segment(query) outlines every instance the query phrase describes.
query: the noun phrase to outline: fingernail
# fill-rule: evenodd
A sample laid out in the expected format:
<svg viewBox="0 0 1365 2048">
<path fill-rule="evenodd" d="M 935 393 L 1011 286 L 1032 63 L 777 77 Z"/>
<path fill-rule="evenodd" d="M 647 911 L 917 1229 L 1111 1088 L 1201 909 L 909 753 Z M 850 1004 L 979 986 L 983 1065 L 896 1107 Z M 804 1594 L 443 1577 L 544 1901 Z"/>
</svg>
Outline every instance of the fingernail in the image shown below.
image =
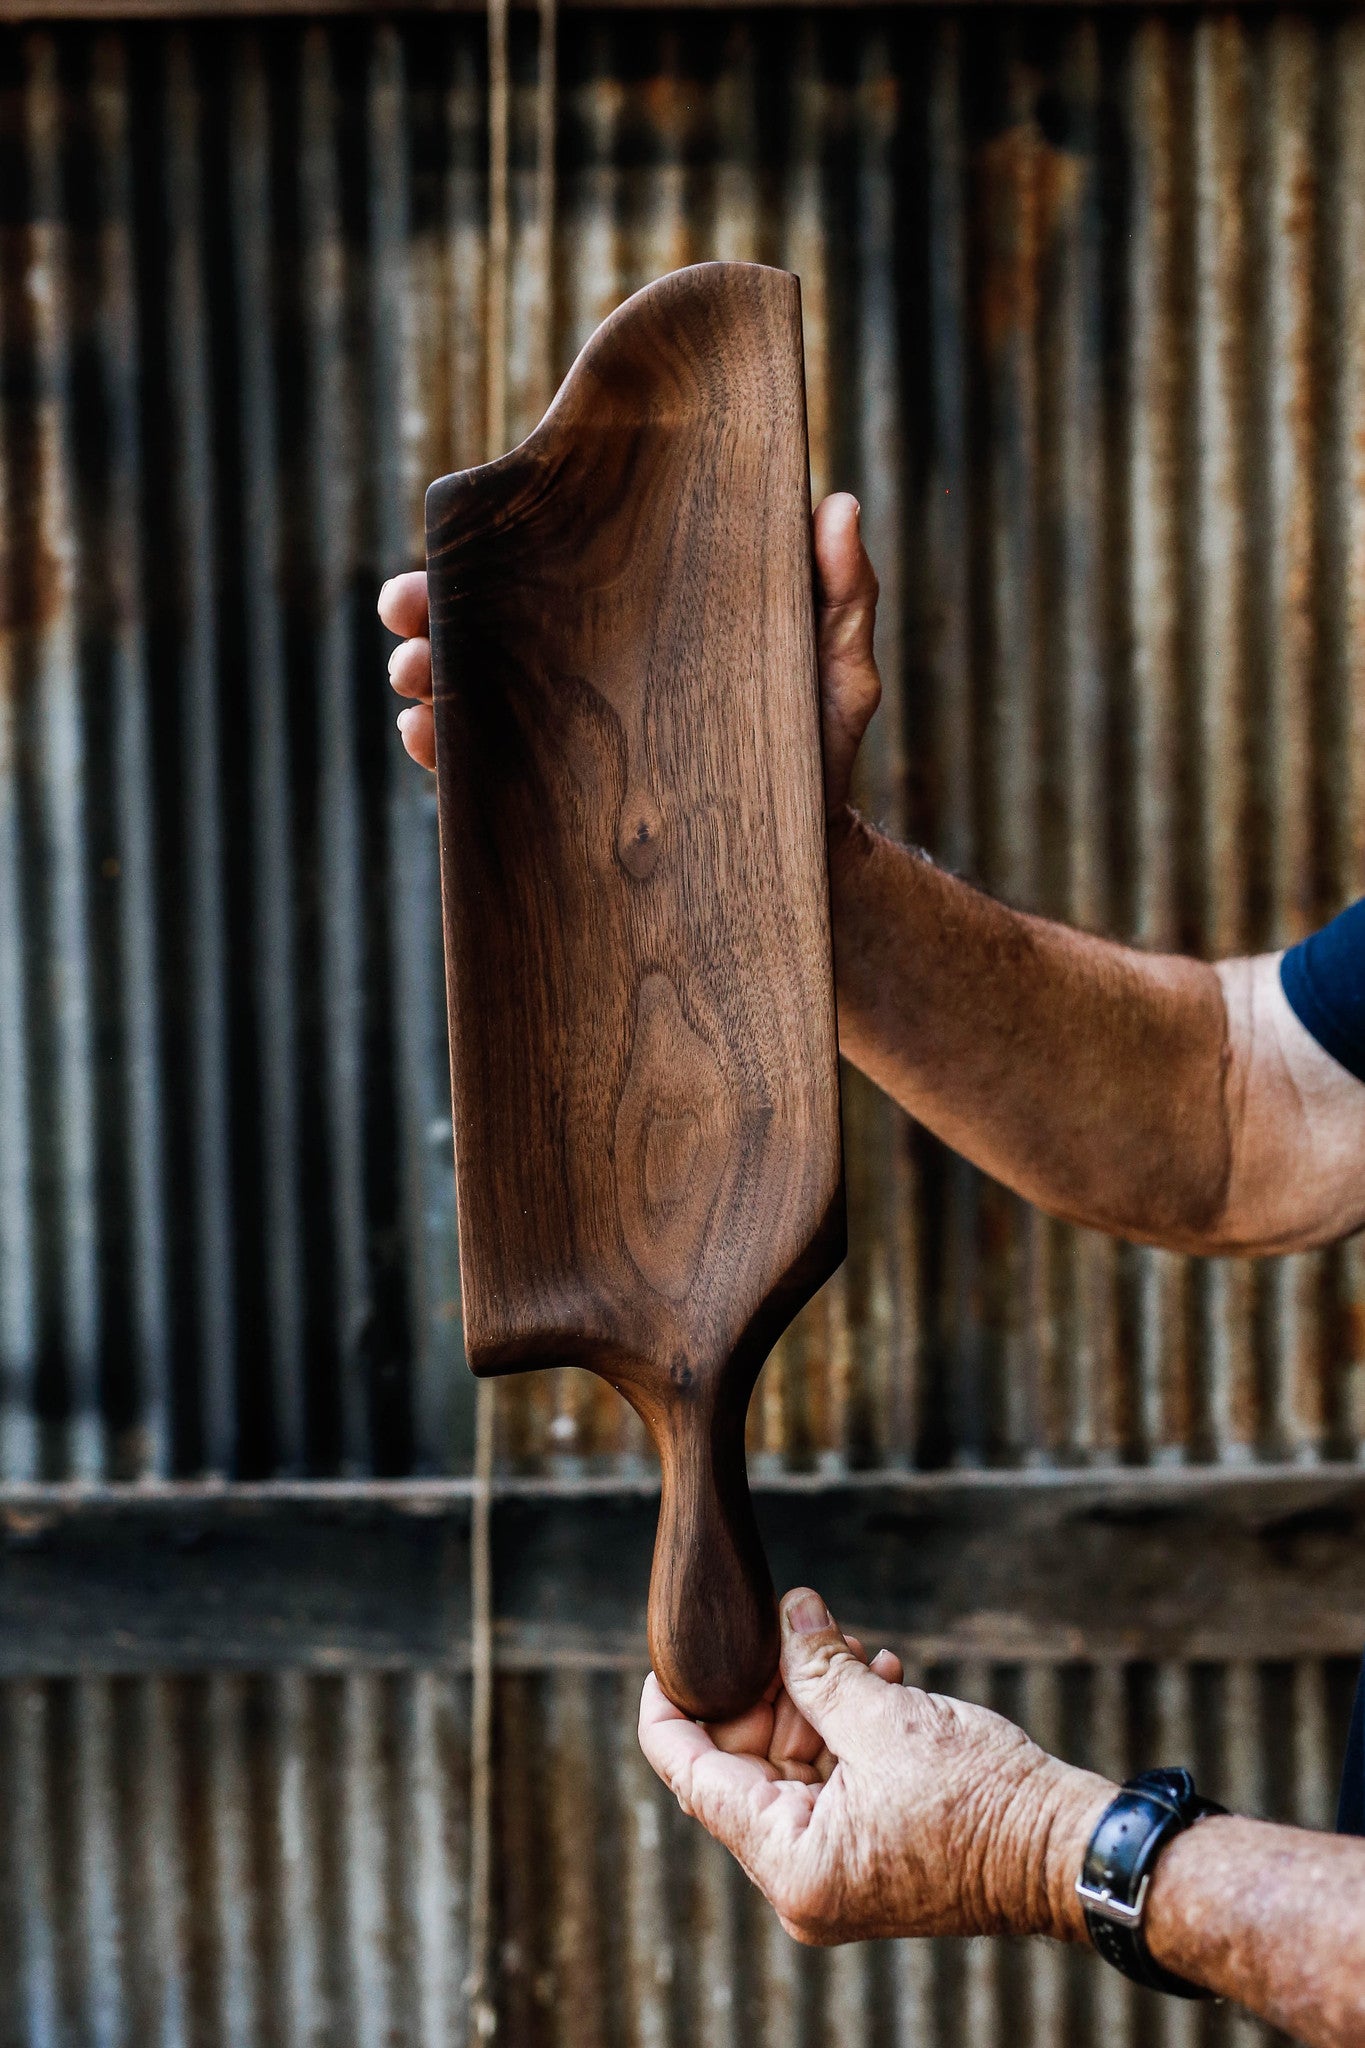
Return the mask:
<svg viewBox="0 0 1365 2048">
<path fill-rule="evenodd" d="M 404 732 L 407 724 L 416 714 L 417 707 L 409 706 L 397 715 L 396 725 L 400 733 Z"/>
<path fill-rule="evenodd" d="M 395 648 L 391 653 L 387 663 L 387 672 L 392 679 L 396 662 L 401 648 Z"/>
<path fill-rule="evenodd" d="M 381 586 L 379 597 L 381 603 L 391 584 L 393 579 L 386 579 Z"/>
<path fill-rule="evenodd" d="M 818 1594 L 806 1590 L 787 1605 L 785 1612 L 788 1628 L 792 1633 L 803 1634 L 816 1632 L 830 1626 L 831 1618 L 825 1604 Z"/>
<path fill-rule="evenodd" d="M 853 500 L 855 513 L 855 519 L 860 521 L 861 515 L 861 503 L 855 496 Z"/>
</svg>

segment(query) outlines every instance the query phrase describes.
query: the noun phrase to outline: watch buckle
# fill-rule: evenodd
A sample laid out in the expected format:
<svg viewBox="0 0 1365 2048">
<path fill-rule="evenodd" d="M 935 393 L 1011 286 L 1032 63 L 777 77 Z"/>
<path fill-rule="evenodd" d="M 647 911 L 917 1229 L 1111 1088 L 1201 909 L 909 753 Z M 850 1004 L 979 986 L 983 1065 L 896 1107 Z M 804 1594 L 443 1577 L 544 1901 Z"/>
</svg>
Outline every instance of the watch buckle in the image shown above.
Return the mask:
<svg viewBox="0 0 1365 2048">
<path fill-rule="evenodd" d="M 1131 1904 L 1116 1897 L 1107 1887 L 1089 1885 L 1083 1876 L 1077 1878 L 1075 1885 L 1076 1894 L 1088 1910 L 1122 1928 L 1135 1930 L 1141 1926 L 1144 1907 L 1150 1879 L 1149 1872 L 1144 1874 L 1140 1882 L 1136 1900 Z"/>
</svg>

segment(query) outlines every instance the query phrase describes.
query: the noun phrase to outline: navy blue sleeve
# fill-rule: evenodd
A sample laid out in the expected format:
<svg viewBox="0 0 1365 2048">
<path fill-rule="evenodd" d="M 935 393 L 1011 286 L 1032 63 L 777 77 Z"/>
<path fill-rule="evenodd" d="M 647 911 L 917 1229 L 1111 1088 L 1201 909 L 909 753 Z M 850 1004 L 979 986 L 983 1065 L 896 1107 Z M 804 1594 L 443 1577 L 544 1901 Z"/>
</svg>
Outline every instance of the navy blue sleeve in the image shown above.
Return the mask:
<svg viewBox="0 0 1365 2048">
<path fill-rule="evenodd" d="M 1284 954 L 1280 978 L 1288 1001 L 1305 1028 L 1344 1069 L 1365 1082 L 1365 903 L 1362 899 L 1321 930 Z M 1365 1673 L 1363 1669 L 1354 1707 L 1338 1806 L 1337 1831 L 1365 1836 Z"/>
<path fill-rule="evenodd" d="M 1339 1834 L 1365 1835 L 1365 1669 L 1363 1669 L 1355 1698 L 1344 1769 L 1341 1784 L 1336 1829 Z"/>
<path fill-rule="evenodd" d="M 1365 1082 L 1365 902 L 1363 898 L 1306 940 L 1286 952 L 1281 963 L 1281 981 L 1289 1003 L 1307 1030 L 1340 1065 Z"/>
</svg>

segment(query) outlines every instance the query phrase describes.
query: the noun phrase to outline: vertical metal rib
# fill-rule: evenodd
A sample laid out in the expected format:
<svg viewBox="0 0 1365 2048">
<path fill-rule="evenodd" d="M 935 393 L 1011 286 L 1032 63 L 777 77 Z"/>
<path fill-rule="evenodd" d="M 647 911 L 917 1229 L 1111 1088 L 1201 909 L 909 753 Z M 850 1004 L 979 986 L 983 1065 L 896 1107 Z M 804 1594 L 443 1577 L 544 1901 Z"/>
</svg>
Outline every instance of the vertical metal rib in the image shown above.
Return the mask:
<svg viewBox="0 0 1365 2048">
<path fill-rule="evenodd" d="M 1121 627 L 1128 641 L 1126 741 L 1130 787 L 1127 841 L 1128 919 L 1136 943 L 1159 950 L 1176 950 L 1180 941 L 1181 588 L 1184 541 L 1180 500 L 1185 432 L 1185 359 L 1180 320 L 1182 190 L 1179 183 L 1180 121 L 1176 35 L 1165 18 L 1147 18 L 1135 29 L 1125 62 L 1125 106 L 1131 135 L 1129 215 L 1132 225 L 1124 277 L 1126 326 L 1124 479 L 1125 569 Z M 1171 1253 L 1135 1247 L 1122 1256 L 1130 1287 L 1129 1342 L 1133 1357 L 1133 1434 L 1148 1458 L 1179 1456 L 1188 1439 L 1191 1398 L 1185 1304 L 1189 1268 Z"/>
<path fill-rule="evenodd" d="M 392 1842 L 385 1825 L 390 1808 L 385 1760 L 385 1680 L 375 1673 L 352 1673 L 341 1680 L 341 1740 L 339 1756 L 340 1847 L 344 1878 L 344 1949 L 348 2011 L 357 2048 L 384 2048 L 396 2031 L 387 1924 L 387 1850 Z"/>
<path fill-rule="evenodd" d="M 1248 629 L 1247 434 L 1247 35 L 1239 19 L 1218 15 L 1195 25 L 1193 53 L 1193 139 L 1195 186 L 1195 434 L 1193 530 L 1195 687 L 1197 691 L 1200 945 L 1213 958 L 1236 954 L 1247 946 L 1246 879 L 1247 732 L 1245 692 L 1253 658 Z M 1253 1277 L 1245 1265 L 1213 1260 L 1197 1272 L 1204 1355 L 1204 1432 L 1210 1449 L 1222 1457 L 1247 1456 L 1257 1428 L 1250 1319 Z"/>
<path fill-rule="evenodd" d="M 670 1995 L 677 1963 L 674 1941 L 675 1926 L 663 1884 L 663 1849 L 669 1796 L 642 1757 L 635 1735 L 640 1683 L 635 1673 L 627 1673 L 613 1683 L 609 1710 L 614 1730 L 613 1761 L 621 1819 L 621 1878 L 626 1914 L 622 1935 L 624 1980 L 629 1989 L 635 2039 L 645 2048 L 667 2048 Z"/>
<path fill-rule="evenodd" d="M 253 1866 L 251 1832 L 253 1806 L 247 1734 L 253 1717 L 253 1682 L 236 1675 L 217 1674 L 207 1679 L 201 1694 L 206 1785 L 210 1809 L 201 1885 L 211 1918 L 216 2048 L 248 2048 L 260 2038 L 265 2009 L 255 1934 L 263 1903 L 257 1892 L 258 1871 Z"/>
<path fill-rule="evenodd" d="M 919 725 L 921 744 L 932 748 L 937 767 L 933 797 L 931 851 L 953 871 L 972 873 L 979 853 L 975 822 L 975 751 L 977 740 L 973 696 L 968 364 L 968 241 L 967 146 L 963 131 L 961 23 L 947 18 L 933 31 L 926 111 L 927 181 L 926 247 L 928 316 L 924 587 L 917 594 L 933 726 Z M 980 1177 L 958 1154 L 943 1152 L 936 1158 L 943 1189 L 940 1208 L 941 1278 L 935 1320 L 944 1380 L 939 1429 L 949 1435 L 959 1456 L 979 1455 L 983 1434 L 985 1394 L 979 1232 Z"/>
<path fill-rule="evenodd" d="M 749 262 L 762 261 L 759 203 L 755 49 L 750 23 L 740 21 L 726 30 L 723 58 L 714 88 L 714 222 L 711 240 L 715 260 Z"/>
<path fill-rule="evenodd" d="M 157 880 L 156 815 L 141 543 L 145 515 L 141 433 L 137 407 L 140 355 L 134 264 L 127 60 L 123 40 L 104 36 L 93 52 L 92 100 L 97 151 L 101 265 L 97 333 L 103 399 L 110 427 L 110 485 L 103 539 L 110 588 L 116 852 L 112 859 L 117 902 L 124 1093 L 119 1131 L 124 1156 L 132 1252 L 130 1340 L 132 1360 L 133 1437 L 115 1453 L 118 1477 L 168 1473 L 171 1466 L 171 1357 L 167 1279 L 169 1249 L 162 1072 L 165 1059 L 160 1014 L 161 953 Z"/>
<path fill-rule="evenodd" d="M 418 1672 L 403 1678 L 398 1754 L 403 1777 L 397 1836 L 411 1963 L 410 2010 L 413 2048 L 447 2048 L 464 2034 L 467 2024 L 464 1991 L 468 1960 L 465 1938 L 467 1919 L 467 1850 L 459 1792 L 467 1767 L 455 1696 L 458 1680 L 431 1672 Z"/>
<path fill-rule="evenodd" d="M 286 2048 L 312 2048 L 317 2014 L 326 2009 L 326 1902 L 318 1839 L 326 1784 L 320 1782 L 327 1755 L 320 1718 L 315 1709 L 316 1684 L 303 1673 L 291 1672 L 269 1681 L 269 1764 L 273 1797 L 272 1840 L 278 1931 L 274 1939 L 272 1988 L 278 2023 Z"/>
<path fill-rule="evenodd" d="M 623 115 L 624 87 L 617 74 L 615 40 L 600 19 L 582 34 L 581 70 L 569 85 L 570 99 L 566 109 L 575 145 L 562 182 L 560 231 L 568 257 L 560 266 L 566 322 L 563 356 L 566 360 L 577 354 L 599 323 L 626 294 L 624 236 L 622 221 L 623 175 L 618 162 L 618 135 Z"/>
<path fill-rule="evenodd" d="M 935 2022 L 934 1999 L 934 1951 L 927 1942 L 906 1940 L 894 1943 L 890 1948 L 891 2020 L 888 2036 L 895 2048 L 922 2048 L 939 2038 Z"/>
<path fill-rule="evenodd" d="M 755 1901 L 757 1921 L 750 1934 L 757 2024 L 756 2029 L 761 2048 L 785 2048 L 803 2032 L 802 1952 L 782 1928 L 776 1917 Z"/>
<path fill-rule="evenodd" d="M 783 167 L 780 231 L 782 240 L 780 260 L 800 278 L 807 389 L 807 419 L 813 503 L 818 504 L 833 486 L 830 409 L 832 360 L 829 266 L 824 214 L 825 187 L 823 157 L 826 117 L 826 97 L 818 25 L 808 14 L 799 22 L 789 85 L 789 155 Z"/>
<path fill-rule="evenodd" d="M 136 2039 L 165 2048 L 178 2048 L 188 2036 L 187 1917 L 181 1731 L 182 1681 L 158 1677 L 134 1680 L 121 1695 L 120 1741 L 125 1744 L 132 1826 L 129 1914 L 141 1933 L 130 1991 Z"/>
<path fill-rule="evenodd" d="M 1341 1761 L 1330 1733 L 1325 1665 L 1320 1662 L 1297 1661 L 1292 1670 L 1290 1703 L 1292 1736 L 1291 1789 L 1288 1817 L 1302 1827 L 1327 1830 L 1335 1825 L 1334 1787 Z M 1271 1742 L 1278 1746 L 1278 1730 L 1269 1730 Z"/>
<path fill-rule="evenodd" d="M 508 0 L 488 0 L 488 247 L 485 322 L 486 426 L 485 460 L 493 460 L 504 451 L 507 407 L 507 326 L 510 242 L 510 68 Z"/>
<path fill-rule="evenodd" d="M 61 1210 L 55 1253 L 53 1326 L 64 1379 L 60 1395 L 65 1425 L 59 1468 L 86 1480 L 104 1476 L 107 1455 L 101 1402 L 100 1351 L 103 1337 L 100 1293 L 89 882 L 87 724 L 78 633 L 71 427 L 71 315 L 61 156 L 61 98 L 55 42 L 45 33 L 28 42 L 26 104 L 31 213 L 28 281 L 34 354 L 38 573 L 46 583 L 42 617 L 33 635 L 33 691 L 40 839 L 34 883 L 46 926 L 51 965 L 52 1116 Z"/>
<path fill-rule="evenodd" d="M 1261 764 L 1269 838 L 1271 945 L 1291 943 L 1311 930 L 1317 909 L 1313 771 L 1314 682 L 1318 664 L 1317 601 L 1317 166 L 1319 65 L 1316 31 L 1304 20 L 1282 19 L 1271 23 L 1265 59 L 1264 141 L 1266 194 L 1261 211 L 1266 262 L 1269 572 L 1263 581 L 1263 641 L 1268 663 L 1266 750 Z M 1323 1430 L 1323 1391 L 1316 1371 L 1323 1346 L 1318 1313 L 1322 1281 L 1322 1259 L 1308 1256 L 1273 1261 L 1266 1269 L 1267 1409 L 1260 1428 L 1264 1447 L 1279 1457 L 1310 1458 L 1317 1453 Z"/>
<path fill-rule="evenodd" d="M 440 1379 L 460 1355 L 438 1334 L 444 1303 L 432 1294 L 432 1278 L 447 1269 L 431 1238 L 451 1217 L 448 1066 L 440 1021 L 443 985 L 439 967 L 434 792 L 389 732 L 385 737 L 387 784 L 369 853 L 371 869 L 384 872 L 395 911 L 407 876 L 414 882 L 412 906 L 386 918 L 384 949 L 372 949 L 370 1107 L 371 1257 L 383 1278 L 384 1310 L 370 1341 L 373 1453 L 386 1471 L 406 1469 L 416 1457 L 426 1469 L 448 1469 L 453 1446 L 439 1438 L 447 1411 Z M 382 577 L 421 563 L 423 479 L 414 474 L 410 441 L 420 369 L 414 358 L 409 257 L 412 217 L 408 127 L 409 104 L 404 45 L 390 22 L 372 29 L 365 89 L 369 161 L 371 417 L 369 456 L 375 480 L 374 535 Z M 392 1233 L 386 1258 L 377 1257 L 376 1232 Z"/>
<path fill-rule="evenodd" d="M 738 1873 L 731 1858 L 709 1838 L 693 1838 L 689 1897 L 694 1995 L 693 2039 L 697 2048 L 741 2048 L 746 2032 L 740 1992 L 741 1958 L 736 1906 Z"/>
<path fill-rule="evenodd" d="M 274 208 L 269 171 L 269 74 L 257 35 L 247 34 L 234 51 L 232 67 L 231 201 L 240 366 L 243 494 L 241 538 L 250 720 L 250 893 L 255 953 L 252 961 L 259 1140 L 262 1168 L 261 1252 L 264 1271 L 265 1342 L 277 1463 L 287 1470 L 301 1470 L 307 1458 L 303 1351 L 303 1240 L 299 1184 L 298 1028 L 295 985 L 296 881 L 290 783 L 292 753 L 286 690 L 280 584 L 281 552 L 278 437 L 271 232 Z"/>
<path fill-rule="evenodd" d="M 1338 338 L 1329 389 L 1332 448 L 1325 486 L 1327 515 L 1322 528 L 1330 633 L 1326 659 L 1330 678 L 1333 821 L 1331 875 L 1336 903 L 1346 904 L 1365 891 L 1365 21 L 1353 16 L 1334 25 L 1323 54 L 1328 93 L 1327 126 L 1335 174 L 1330 184 L 1331 212 L 1327 230 L 1331 328 Z M 1358 1233 L 1336 1254 L 1341 1398 L 1333 1418 L 1335 1446 L 1365 1456 L 1365 1242 Z"/>
<path fill-rule="evenodd" d="M 1051 141 L 1045 161 L 1045 214 L 1055 270 L 1042 326 L 1043 524 L 1040 569 L 1049 688 L 1042 732 L 1045 786 L 1051 781 L 1042 844 L 1049 907 L 1084 929 L 1110 929 L 1109 680 L 1102 657 L 1106 437 L 1101 403 L 1102 307 L 1099 124 L 1101 84 L 1098 29 L 1088 21 L 1066 35 L 1057 56 L 1065 125 Z M 1116 1397 L 1113 1244 L 1095 1232 L 1051 1230 L 1057 1303 L 1041 1433 L 1049 1456 L 1094 1457 L 1112 1453 L 1122 1441 L 1127 1419 Z"/>
<path fill-rule="evenodd" d="M 1041 906 L 1041 731 L 1038 566 L 1039 373 L 1037 335 L 1042 274 L 1045 158 L 1033 103 L 1036 86 L 1018 48 L 1020 29 L 1012 23 L 1002 38 L 993 88 L 1000 95 L 1003 124 L 982 150 L 978 204 L 985 243 L 980 344 L 988 434 L 988 469 L 982 567 L 986 578 L 984 668 L 987 721 L 980 740 L 985 782 L 982 851 L 986 881 L 1009 901 L 1032 908 Z M 1000 1234 L 992 1317 L 999 1330 L 998 1374 L 989 1429 L 997 1454 L 1038 1445 L 1044 1385 L 1051 1347 L 1049 1235 L 1038 1212 L 990 1185 L 981 1196 L 990 1227 Z"/>
<path fill-rule="evenodd" d="M 301 224 L 306 267 L 303 300 L 306 323 L 311 563 L 316 630 L 315 691 L 308 703 L 317 725 L 317 886 L 322 935 L 322 993 L 325 1024 L 326 1188 L 333 1312 L 328 1321 L 326 1351 L 339 1405 L 336 1440 L 344 1467 L 364 1472 L 371 1464 L 368 1365 L 374 1308 L 367 1238 L 364 1131 L 365 1035 L 363 823 L 356 706 L 362 683 L 356 668 L 354 568 L 359 558 L 356 424 L 359 406 L 349 362 L 346 327 L 347 255 L 340 217 L 337 108 L 329 38 L 316 26 L 306 31 L 302 48 L 300 160 Z"/>
<path fill-rule="evenodd" d="M 820 2015 L 822 2038 L 833 2048 L 837 2044 L 865 2039 L 872 2014 L 869 1964 L 876 1953 L 866 1944 L 849 1944 L 822 1952 L 815 1958 L 817 1978 L 822 1995 Z"/>
<path fill-rule="evenodd" d="M 22 1846 L 22 1871 L 10 1901 L 17 1917 L 16 1946 L 20 1977 L 14 2005 L 25 2048 L 58 2048 L 66 2029 L 59 2003 L 55 1947 L 58 1932 L 56 1842 L 51 1811 L 48 1757 L 49 1688 L 39 1682 L 22 1682 L 4 1687 L 2 1749 L 6 1775 L 5 1800 L 14 1844 Z"/>
<path fill-rule="evenodd" d="M 897 257 L 897 143 L 902 115 L 902 85 L 887 37 L 873 32 L 864 40 L 853 104 L 856 126 L 857 320 L 856 416 L 852 424 L 854 462 L 861 491 L 863 529 L 880 577 L 876 650 L 885 693 L 882 713 L 864 745 L 858 796 L 873 816 L 899 836 L 907 830 L 905 738 L 907 726 L 904 596 L 905 516 L 903 464 L 885 453 L 902 446 L 905 428 L 898 364 L 903 288 Z M 913 1253 L 918 1197 L 904 1116 L 859 1078 L 849 1081 L 845 1102 L 851 1154 L 848 1164 L 853 1270 L 827 1296 L 827 1330 L 838 1339 L 826 1371 L 837 1406 L 826 1427 L 836 1460 L 908 1457 L 920 1345 L 917 1267 Z M 855 1289 L 862 1297 L 858 1338 L 849 1333 L 848 1300 Z"/>
<path fill-rule="evenodd" d="M 126 1988 L 128 1951 L 139 1932 L 126 1921 L 121 1894 L 121 1862 L 117 1804 L 118 1762 L 110 1681 L 96 1678 L 76 1682 L 71 1689 L 71 1758 L 76 1830 L 74 1857 L 78 1905 L 70 1933 L 73 1947 L 79 1945 L 82 1967 L 78 1975 L 91 2048 L 121 2048 L 130 2033 Z"/>
<path fill-rule="evenodd" d="M 666 272 L 697 260 L 700 223 L 690 202 L 688 148 L 700 111 L 699 94 L 690 91 L 680 72 L 679 38 L 674 24 L 657 30 L 651 23 L 648 43 L 657 56 L 653 76 L 634 86 L 631 96 L 636 123 L 643 114 L 648 139 L 643 161 L 632 165 L 624 190 L 632 232 L 625 243 L 627 289 L 633 291 Z"/>
<path fill-rule="evenodd" d="M 166 213 L 170 392 L 175 468 L 171 485 L 180 555 L 173 566 L 184 595 L 183 647 L 177 650 L 183 682 L 181 766 L 184 828 L 184 939 L 189 1013 L 187 1146 L 193 1231 L 189 1260 L 194 1279 L 190 1328 L 200 1366 L 176 1430 L 192 1463 L 218 1472 L 232 1471 L 237 1455 L 235 1225 L 232 1201 L 227 1015 L 228 967 L 222 754 L 219 722 L 218 585 L 214 555 L 217 476 L 212 440 L 213 410 L 203 234 L 202 103 L 190 40 L 183 32 L 171 35 L 165 54 L 166 153 L 163 188 Z"/>
<path fill-rule="evenodd" d="M 19 517 L 26 481 L 20 425 L 6 377 L 0 414 L 0 572 L 3 576 L 6 630 L 0 633 L 0 1474 L 6 1480 L 29 1480 L 38 1477 L 36 1375 L 38 1343 L 36 1172 L 29 976 L 26 960 L 32 889 L 32 850 L 26 843 L 24 816 L 28 786 L 23 649 L 18 597 L 25 545 Z M 19 363 L 24 322 L 20 265 L 9 263 L 0 274 L 0 362 Z M 12 131 L 0 136 L 0 158 L 7 181 L 19 177 L 23 139 Z"/>
</svg>

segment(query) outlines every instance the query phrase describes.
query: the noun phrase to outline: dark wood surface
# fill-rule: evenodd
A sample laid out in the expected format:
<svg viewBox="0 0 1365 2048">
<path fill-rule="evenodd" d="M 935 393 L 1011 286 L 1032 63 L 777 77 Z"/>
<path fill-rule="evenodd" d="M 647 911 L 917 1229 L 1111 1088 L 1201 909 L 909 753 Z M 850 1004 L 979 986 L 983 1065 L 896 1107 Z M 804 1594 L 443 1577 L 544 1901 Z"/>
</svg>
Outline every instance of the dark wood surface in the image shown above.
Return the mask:
<svg viewBox="0 0 1365 2048">
<path fill-rule="evenodd" d="M 844 1252 L 839 1106 L 820 760 L 799 285 L 786 272 L 716 263 L 672 274 L 627 302 L 591 338 L 536 433 L 504 459 L 431 486 L 427 518 L 443 887 L 465 1325 L 470 1363 L 482 1374 L 577 1362 L 610 1379 L 642 1415 L 661 1453 L 663 1489 L 650 1600 L 650 1644 L 661 1683 L 689 1711 L 714 1717 L 750 1703 L 776 1667 L 773 1591 L 748 1500 L 742 1430 L 753 1381 L 774 1338 Z"/>
</svg>

